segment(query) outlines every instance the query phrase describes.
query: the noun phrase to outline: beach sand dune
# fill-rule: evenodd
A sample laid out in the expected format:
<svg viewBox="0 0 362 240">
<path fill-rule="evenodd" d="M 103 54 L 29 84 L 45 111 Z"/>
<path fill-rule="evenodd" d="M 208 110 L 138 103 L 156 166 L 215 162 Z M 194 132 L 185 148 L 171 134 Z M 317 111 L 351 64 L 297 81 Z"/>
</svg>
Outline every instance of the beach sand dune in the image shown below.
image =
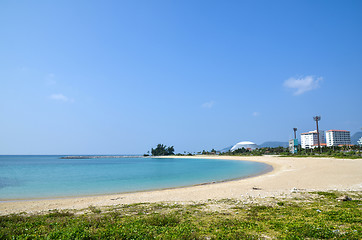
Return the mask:
<svg viewBox="0 0 362 240">
<path fill-rule="evenodd" d="M 218 183 L 213 183 L 179 188 L 150 191 L 130 193 L 124 193 L 108 195 L 52 199 L 12 201 L 6 202 L 0 202 L 0 215 L 23 212 L 32 213 L 44 212 L 55 209 L 82 209 L 92 206 L 106 206 L 146 202 L 163 202 L 182 203 L 206 201 L 210 199 L 217 200 L 228 198 L 243 200 L 249 197 L 255 197 L 264 198 L 268 197 L 289 196 L 299 191 L 303 192 L 314 191 L 327 191 L 331 190 L 346 191 L 362 191 L 362 159 L 307 158 L 278 157 L 274 156 L 250 157 L 208 156 L 204 158 L 243 160 L 262 162 L 272 166 L 273 170 L 265 174 L 244 179 L 230 181 Z M 199 155 L 193 158 L 201 158 Z"/>
</svg>

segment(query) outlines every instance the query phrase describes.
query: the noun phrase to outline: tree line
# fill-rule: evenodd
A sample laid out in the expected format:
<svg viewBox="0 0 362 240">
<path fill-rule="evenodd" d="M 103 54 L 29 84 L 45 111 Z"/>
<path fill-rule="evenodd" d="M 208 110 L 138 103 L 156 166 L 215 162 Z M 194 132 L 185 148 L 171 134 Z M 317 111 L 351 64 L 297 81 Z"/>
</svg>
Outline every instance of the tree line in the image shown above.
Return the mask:
<svg viewBox="0 0 362 240">
<path fill-rule="evenodd" d="M 318 148 L 310 149 L 303 149 L 298 146 L 298 153 L 294 154 L 290 153 L 288 148 L 280 147 L 276 147 L 272 148 L 270 147 L 258 148 L 253 150 L 249 149 L 241 148 L 234 151 L 218 152 L 214 149 L 210 151 L 205 151 L 205 150 L 195 153 L 188 153 L 184 152 L 184 154 L 178 153 L 177 155 L 183 156 L 188 155 L 193 155 L 200 154 L 204 155 L 215 154 L 223 155 L 240 156 L 247 155 L 251 156 L 272 155 L 297 156 L 301 157 L 306 156 L 344 157 L 355 158 L 362 158 L 362 147 L 356 145 L 354 146 L 330 147 L 322 147 L 320 151 Z M 163 144 L 157 144 L 156 148 L 152 148 L 151 151 L 152 156 L 162 156 L 175 155 L 173 145 L 169 147 Z M 145 154 L 145 156 L 149 156 L 149 154 Z"/>
</svg>

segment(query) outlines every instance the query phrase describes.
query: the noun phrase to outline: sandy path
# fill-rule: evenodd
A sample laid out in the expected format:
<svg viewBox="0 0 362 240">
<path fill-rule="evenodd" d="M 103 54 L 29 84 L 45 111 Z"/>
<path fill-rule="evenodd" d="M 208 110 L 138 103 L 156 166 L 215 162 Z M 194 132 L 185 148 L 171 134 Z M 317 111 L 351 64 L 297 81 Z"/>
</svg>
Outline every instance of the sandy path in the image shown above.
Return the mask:
<svg viewBox="0 0 362 240">
<path fill-rule="evenodd" d="M 42 212 L 54 209 L 81 209 L 86 208 L 91 205 L 96 206 L 103 206 L 144 202 L 180 202 L 203 201 L 210 199 L 219 199 L 228 198 L 243 199 L 249 196 L 260 197 L 267 197 L 293 194 L 292 189 L 298 189 L 305 191 L 323 190 L 362 191 L 362 159 L 340 159 L 318 158 L 292 158 L 265 156 L 260 157 L 229 157 L 209 156 L 205 158 L 231 159 L 238 160 L 256 161 L 266 163 L 272 165 L 274 169 L 270 172 L 262 175 L 245 179 L 219 183 L 180 188 L 141 192 L 96 196 L 39 200 L 30 200 L 7 202 L 0 202 L 0 215 L 12 213 L 26 212 L 31 213 Z M 253 190 L 253 187 L 259 188 L 261 190 Z"/>
</svg>

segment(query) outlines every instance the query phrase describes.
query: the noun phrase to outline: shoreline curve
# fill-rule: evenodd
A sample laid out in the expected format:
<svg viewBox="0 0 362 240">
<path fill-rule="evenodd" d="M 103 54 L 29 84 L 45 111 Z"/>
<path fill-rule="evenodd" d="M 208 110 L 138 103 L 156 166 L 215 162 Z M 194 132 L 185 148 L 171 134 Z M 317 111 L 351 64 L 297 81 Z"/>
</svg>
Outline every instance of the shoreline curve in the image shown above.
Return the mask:
<svg viewBox="0 0 362 240">
<path fill-rule="evenodd" d="M 228 156 L 190 156 L 189 158 L 213 158 L 223 160 L 231 160 L 252 161 L 264 163 L 272 167 L 271 171 L 251 177 L 226 181 L 166 189 L 126 193 L 109 194 L 105 195 L 76 197 L 68 197 L 52 199 L 36 199 L 6 202 L 0 202 L 0 215 L 24 212 L 31 214 L 45 212 L 56 209 L 60 210 L 67 209 L 83 209 L 93 206 L 97 207 L 148 202 L 160 202 L 179 203 L 200 202 L 212 199 L 218 200 L 227 198 L 243 200 L 249 197 L 256 197 L 263 198 L 279 196 L 289 196 L 301 191 L 327 191 L 331 190 L 348 191 L 362 191 L 362 159 L 307 158 L 268 156 L 244 156 L 240 157 Z"/>
<path fill-rule="evenodd" d="M 208 182 L 204 182 L 187 185 L 183 185 L 170 187 L 164 187 L 149 189 L 129 191 L 119 192 L 101 193 L 95 194 L 73 195 L 56 196 L 42 197 L 18 198 L 0 199 L 0 204 L 6 202 L 20 202 L 44 200 L 52 200 L 72 198 L 92 197 L 103 196 L 117 195 L 122 194 L 127 194 L 143 192 L 148 192 L 166 190 L 176 189 L 197 186 L 222 183 L 227 182 L 240 180 L 254 177 L 268 173 L 274 169 L 272 165 L 268 164 L 258 161 L 251 161 L 243 159 L 237 159 L 237 161 L 256 162 L 261 163 L 266 165 L 266 169 L 256 173 L 252 173 L 245 176 L 225 179 Z M 205 156 L 201 156 L 197 155 L 198 156 L 163 156 L 149 157 L 152 158 L 176 158 L 183 159 L 188 158 L 188 159 L 192 158 L 197 159 L 214 159 L 216 157 Z M 235 159 L 225 158 L 221 159 L 220 157 L 215 159 L 221 160 L 226 160 L 235 161 Z M 73 159 L 83 159 L 83 156 L 77 157 Z M 95 158 L 99 158 L 104 156 L 95 156 Z M 108 157 L 113 157 L 112 155 Z M 119 158 L 119 156 L 116 157 Z"/>
</svg>

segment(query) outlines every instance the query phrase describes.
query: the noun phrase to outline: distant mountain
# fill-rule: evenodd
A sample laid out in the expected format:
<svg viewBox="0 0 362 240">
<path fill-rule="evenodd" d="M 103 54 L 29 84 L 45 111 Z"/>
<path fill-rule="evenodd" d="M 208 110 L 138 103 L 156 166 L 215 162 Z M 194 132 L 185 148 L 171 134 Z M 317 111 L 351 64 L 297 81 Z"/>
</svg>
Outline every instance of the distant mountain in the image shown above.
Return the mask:
<svg viewBox="0 0 362 240">
<path fill-rule="evenodd" d="M 358 144 L 357 142 L 362 136 L 362 132 L 357 132 L 351 136 L 351 144 L 357 145 Z"/>
<path fill-rule="evenodd" d="M 224 148 L 218 151 L 223 152 L 227 152 L 234 146 L 230 146 L 225 148 Z"/>
<path fill-rule="evenodd" d="M 288 147 L 289 145 L 289 143 L 287 142 L 270 141 L 269 141 L 267 142 L 265 142 L 259 145 L 260 148 L 269 147 L 273 148 L 278 147 Z"/>
</svg>

